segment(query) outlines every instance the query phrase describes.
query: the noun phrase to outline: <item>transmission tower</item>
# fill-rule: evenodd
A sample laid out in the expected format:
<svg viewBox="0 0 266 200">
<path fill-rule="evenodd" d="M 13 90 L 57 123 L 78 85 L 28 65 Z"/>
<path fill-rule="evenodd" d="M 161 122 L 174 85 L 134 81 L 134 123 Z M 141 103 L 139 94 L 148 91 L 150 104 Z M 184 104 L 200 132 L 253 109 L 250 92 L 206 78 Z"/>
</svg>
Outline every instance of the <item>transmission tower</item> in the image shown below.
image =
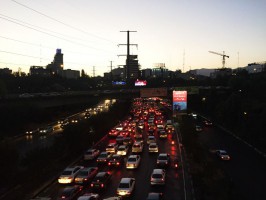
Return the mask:
<svg viewBox="0 0 266 200">
<path fill-rule="evenodd" d="M 127 30 L 129 31 L 119 31 L 122 32 L 126 32 L 127 34 L 127 43 L 125 44 L 118 44 L 118 48 L 121 45 L 126 45 L 127 47 L 127 54 L 125 55 L 117 55 L 120 56 L 126 56 L 126 78 L 128 79 L 130 77 L 129 70 L 129 63 L 130 59 L 135 57 L 134 55 L 130 55 L 130 46 L 134 46 L 138 47 L 138 44 L 130 44 L 130 32 L 138 32 L 136 31 L 131 31 Z"/>
</svg>

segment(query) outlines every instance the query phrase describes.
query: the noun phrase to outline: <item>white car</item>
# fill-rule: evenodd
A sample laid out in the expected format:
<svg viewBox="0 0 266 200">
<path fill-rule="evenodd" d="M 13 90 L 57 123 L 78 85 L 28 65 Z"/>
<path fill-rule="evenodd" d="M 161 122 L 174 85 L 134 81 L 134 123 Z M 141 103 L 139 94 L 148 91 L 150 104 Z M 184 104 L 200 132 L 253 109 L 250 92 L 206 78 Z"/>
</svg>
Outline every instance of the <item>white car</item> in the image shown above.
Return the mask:
<svg viewBox="0 0 266 200">
<path fill-rule="evenodd" d="M 148 136 L 147 140 L 147 144 L 154 143 L 156 143 L 156 139 L 155 136 Z"/>
<path fill-rule="evenodd" d="M 63 184 L 68 184 L 73 183 L 75 178 L 80 170 L 84 168 L 83 166 L 76 166 L 74 167 L 69 167 L 67 168 L 63 171 L 58 179 L 58 183 Z"/>
<path fill-rule="evenodd" d="M 117 189 L 117 194 L 120 196 L 131 196 L 131 194 L 132 194 L 135 187 L 135 179 L 133 178 L 122 178 Z"/>
<path fill-rule="evenodd" d="M 86 193 L 81 196 L 77 198 L 79 199 L 76 200 L 99 200 L 99 194 L 93 193 Z"/>
<path fill-rule="evenodd" d="M 135 142 L 132 147 L 132 153 L 141 153 L 143 150 L 143 143 L 141 142 Z"/>
<path fill-rule="evenodd" d="M 115 153 L 116 153 L 118 146 L 116 143 L 109 143 L 106 148 L 106 152 Z"/>
<path fill-rule="evenodd" d="M 84 154 L 84 160 L 92 160 L 99 156 L 100 152 L 100 150 L 96 149 L 91 149 L 87 150 Z"/>
<path fill-rule="evenodd" d="M 140 159 L 141 159 L 139 155 L 130 155 L 128 158 L 126 165 L 126 168 L 129 169 L 133 169 L 138 168 L 138 167 L 140 164 Z"/>
<path fill-rule="evenodd" d="M 151 177 L 150 181 L 151 185 L 165 185 L 165 181 L 166 173 L 164 169 L 154 169 L 151 175 Z"/>
<path fill-rule="evenodd" d="M 150 143 L 148 149 L 150 153 L 155 153 L 153 152 L 157 153 L 158 151 L 158 147 L 157 143 Z"/>
<path fill-rule="evenodd" d="M 122 197 L 118 197 L 120 196 L 116 197 L 109 197 L 102 200 L 122 200 Z"/>
<path fill-rule="evenodd" d="M 127 145 L 120 145 L 117 150 L 117 154 L 120 155 L 127 155 L 128 154 L 128 150 L 129 150 Z"/>
<path fill-rule="evenodd" d="M 230 160 L 231 158 L 227 152 L 225 151 L 227 150 L 216 150 L 216 155 L 222 160 Z"/>
</svg>

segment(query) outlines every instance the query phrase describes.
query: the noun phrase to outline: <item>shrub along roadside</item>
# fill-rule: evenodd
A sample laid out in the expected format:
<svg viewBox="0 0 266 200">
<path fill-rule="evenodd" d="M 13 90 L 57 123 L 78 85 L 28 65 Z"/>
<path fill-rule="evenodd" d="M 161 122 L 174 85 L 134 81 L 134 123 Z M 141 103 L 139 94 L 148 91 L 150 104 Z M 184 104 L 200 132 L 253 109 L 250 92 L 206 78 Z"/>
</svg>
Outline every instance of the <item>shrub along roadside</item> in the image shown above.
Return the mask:
<svg viewBox="0 0 266 200">
<path fill-rule="evenodd" d="M 235 191 L 231 181 L 225 172 L 221 167 L 217 161 L 211 155 L 198 141 L 195 132 L 194 128 L 186 115 L 185 117 L 184 115 L 180 128 L 183 140 L 183 143 L 187 153 L 187 157 L 186 160 L 189 164 L 190 168 L 190 173 L 192 177 L 194 186 L 195 194 L 197 200 L 210 200 L 214 199 L 219 200 L 224 200 L 239 199 L 239 194 Z"/>
<path fill-rule="evenodd" d="M 119 102 L 111 107 L 108 113 L 102 113 L 89 119 L 83 121 L 77 125 L 70 126 L 65 129 L 61 137 L 55 138 L 54 145 L 45 149 L 36 149 L 26 154 L 20 165 L 20 169 L 16 170 L 15 177 L 19 177 L 21 178 L 8 179 L 8 175 L 3 175 L 8 182 L 9 180 L 9 185 L 21 185 L 20 189 L 6 199 L 12 200 L 19 199 L 26 199 L 30 193 L 41 186 L 44 182 L 57 175 L 70 163 L 83 154 L 84 150 L 90 147 L 94 141 L 98 140 L 108 133 L 106 132 L 118 123 L 117 122 L 125 117 L 129 113 L 130 101 L 123 102 Z M 92 126 L 95 132 L 93 135 L 89 134 L 89 128 Z M 1 181 L 0 186 L 7 183 Z M 11 161 L 10 165 L 12 165 Z"/>
</svg>

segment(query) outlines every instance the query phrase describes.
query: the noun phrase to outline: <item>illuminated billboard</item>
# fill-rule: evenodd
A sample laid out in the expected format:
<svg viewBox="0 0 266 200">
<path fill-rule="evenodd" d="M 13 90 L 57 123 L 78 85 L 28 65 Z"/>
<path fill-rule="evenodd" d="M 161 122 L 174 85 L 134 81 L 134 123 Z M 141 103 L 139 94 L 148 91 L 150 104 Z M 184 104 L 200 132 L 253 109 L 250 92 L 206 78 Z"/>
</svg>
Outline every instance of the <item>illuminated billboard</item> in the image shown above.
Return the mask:
<svg viewBox="0 0 266 200">
<path fill-rule="evenodd" d="M 186 113 L 187 109 L 187 91 L 173 91 L 173 114 L 175 115 L 181 113 Z"/>
<path fill-rule="evenodd" d="M 138 80 L 138 78 L 135 82 L 135 86 L 146 86 L 147 85 L 147 81 L 145 80 Z"/>
<path fill-rule="evenodd" d="M 124 81 L 112 81 L 112 85 L 126 85 L 126 82 Z"/>
</svg>

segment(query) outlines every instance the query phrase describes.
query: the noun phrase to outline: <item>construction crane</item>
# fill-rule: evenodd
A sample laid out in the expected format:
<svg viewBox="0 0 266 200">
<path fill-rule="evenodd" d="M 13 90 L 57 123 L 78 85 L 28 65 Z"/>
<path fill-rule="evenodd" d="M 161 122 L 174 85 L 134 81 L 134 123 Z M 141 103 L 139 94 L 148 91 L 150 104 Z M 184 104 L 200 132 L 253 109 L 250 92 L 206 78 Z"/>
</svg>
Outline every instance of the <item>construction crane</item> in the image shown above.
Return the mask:
<svg viewBox="0 0 266 200">
<path fill-rule="evenodd" d="M 211 51 L 208 52 L 211 53 L 222 56 L 223 57 L 222 60 L 222 67 L 224 70 L 225 66 L 225 57 L 229 58 L 229 56 L 224 54 L 226 53 L 223 51 L 223 54 Z"/>
</svg>

